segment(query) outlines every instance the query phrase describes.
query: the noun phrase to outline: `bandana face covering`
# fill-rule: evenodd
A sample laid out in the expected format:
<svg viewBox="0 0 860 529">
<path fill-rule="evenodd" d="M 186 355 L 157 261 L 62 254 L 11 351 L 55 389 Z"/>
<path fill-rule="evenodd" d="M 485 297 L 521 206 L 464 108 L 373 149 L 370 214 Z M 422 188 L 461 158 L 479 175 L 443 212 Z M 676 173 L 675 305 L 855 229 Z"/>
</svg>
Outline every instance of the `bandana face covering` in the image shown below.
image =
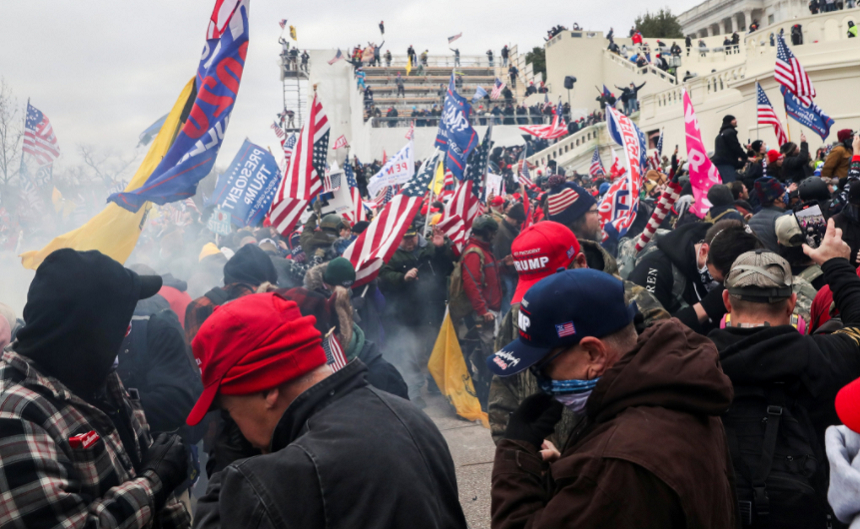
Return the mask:
<svg viewBox="0 0 860 529">
<path fill-rule="evenodd" d="M 554 380 L 544 376 L 537 370 L 533 370 L 533 374 L 536 376 L 539 387 L 543 392 L 551 395 L 566 407 L 575 413 L 581 413 L 584 409 L 587 401 L 596 385 L 600 379 L 600 377 L 589 380 L 579 380 L 575 379 L 567 380 Z"/>
</svg>

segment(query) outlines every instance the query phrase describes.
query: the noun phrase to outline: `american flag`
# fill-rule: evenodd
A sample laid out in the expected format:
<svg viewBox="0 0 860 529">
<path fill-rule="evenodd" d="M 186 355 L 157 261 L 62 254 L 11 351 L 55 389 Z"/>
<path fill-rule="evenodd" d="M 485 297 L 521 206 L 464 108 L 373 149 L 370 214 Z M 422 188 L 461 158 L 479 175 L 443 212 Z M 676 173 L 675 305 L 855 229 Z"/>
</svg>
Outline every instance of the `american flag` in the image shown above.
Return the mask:
<svg viewBox="0 0 860 529">
<path fill-rule="evenodd" d="M 340 189 L 341 183 L 341 173 L 335 164 L 334 170 L 328 166 L 326 168 L 323 183 L 323 193 L 331 193 Z"/>
<path fill-rule="evenodd" d="M 270 126 L 275 133 L 278 138 L 282 141 L 284 140 L 285 134 L 283 130 L 278 124 L 277 122 L 273 122 Z"/>
<path fill-rule="evenodd" d="M 334 143 L 332 150 L 336 150 L 342 147 L 347 147 L 348 145 L 347 141 L 344 135 L 341 135 Z"/>
<path fill-rule="evenodd" d="M 816 96 L 816 92 L 808 76 L 798 60 L 793 54 L 784 41 L 782 35 L 777 35 L 777 54 L 774 75 L 775 80 L 797 96 L 800 101 L 807 105 L 811 105 L 812 99 Z"/>
<path fill-rule="evenodd" d="M 332 328 L 323 340 L 322 344 L 326 357 L 327 363 L 334 373 L 346 366 L 348 362 L 343 350 L 334 332 L 334 328 Z"/>
<path fill-rule="evenodd" d="M 423 164 L 421 169 L 405 186 L 401 192 L 392 198 L 373 220 L 367 228 L 345 251 L 343 256 L 352 263 L 356 271 L 356 280 L 353 287 L 361 286 L 373 280 L 377 275 L 380 269 L 391 257 L 398 247 L 406 230 L 411 223 L 422 203 L 424 197 L 429 191 L 428 187 L 434 175 L 435 168 L 441 154 L 437 151 Z"/>
<path fill-rule="evenodd" d="M 290 163 L 297 140 L 297 134 L 291 134 L 287 139 L 281 141 L 285 161 L 284 172 L 289 168 Z"/>
<path fill-rule="evenodd" d="M 287 19 L 281 19 L 283 20 L 279 21 L 279 26 L 282 28 L 280 29 L 285 29 L 285 28 L 287 24 Z"/>
<path fill-rule="evenodd" d="M 346 177 L 347 184 L 349 187 L 353 206 L 351 210 L 345 213 L 344 216 L 353 223 L 361 221 L 366 221 L 367 217 L 360 191 L 352 167 L 349 163 L 345 163 L 343 170 Z"/>
<path fill-rule="evenodd" d="M 446 197 L 453 196 L 456 188 L 455 181 L 453 174 L 450 170 L 446 169 L 444 173 L 443 184 L 442 189 L 438 196 L 438 200 L 443 201 Z"/>
<path fill-rule="evenodd" d="M 779 119 L 766 94 L 760 85 L 756 82 L 757 98 L 757 121 L 758 125 L 769 124 L 773 126 L 778 141 L 778 145 L 783 146 L 788 140 L 787 135 Z"/>
<path fill-rule="evenodd" d="M 555 325 L 558 337 L 564 337 L 576 334 L 575 333 L 575 329 L 572 321 L 561 324 Z"/>
<path fill-rule="evenodd" d="M 378 210 L 384 207 L 393 197 L 395 193 L 395 186 L 387 186 L 373 199 L 366 202 L 372 208 Z"/>
<path fill-rule="evenodd" d="M 595 147 L 589 171 L 589 174 L 593 177 L 605 176 L 605 170 L 602 163 L 599 152 L 599 148 Z"/>
<path fill-rule="evenodd" d="M 490 94 L 490 99 L 496 100 L 501 97 L 501 93 L 504 88 L 507 85 L 498 78 L 495 78 L 494 86 Z"/>
<path fill-rule="evenodd" d="M 344 57 L 342 51 L 338 48 L 337 52 L 333 59 L 332 59 L 327 63 L 331 65 L 332 65 L 338 61 L 344 59 Z"/>
<path fill-rule="evenodd" d="M 51 164 L 60 154 L 56 138 L 48 118 L 40 111 L 28 103 L 23 144 L 23 152 L 35 157 L 40 166 Z"/>
<path fill-rule="evenodd" d="M 329 140 L 330 126 L 321 104 L 315 94 L 311 107 L 309 119 L 302 127 L 295 147 L 296 157 L 290 161 L 270 209 L 269 214 L 273 226 L 283 235 L 290 233 L 299 217 L 311 199 L 315 197 L 322 187 L 321 176 L 325 174 L 325 167 Z"/>
<path fill-rule="evenodd" d="M 529 164 L 525 158 L 525 149 L 524 149 L 520 160 L 517 175 L 519 183 L 527 189 L 533 187 L 534 185 L 530 175 Z"/>
<path fill-rule="evenodd" d="M 540 138 L 549 140 L 561 138 L 566 135 L 568 131 L 560 115 L 556 114 L 551 125 L 536 125 L 520 126 L 519 129 Z"/>
<path fill-rule="evenodd" d="M 579 199 L 579 194 L 573 189 L 569 187 L 564 187 L 557 193 L 549 195 L 547 201 L 547 208 L 550 216 L 554 216 L 559 214 L 565 210 Z"/>
<path fill-rule="evenodd" d="M 462 252 L 469 235 L 473 221 L 482 212 L 481 200 L 484 190 L 484 183 L 489 153 L 491 149 L 492 123 L 488 128 L 482 142 L 473 152 L 470 156 L 470 161 L 464 179 L 457 188 L 450 202 L 446 205 L 443 217 L 437 226 L 452 242 L 457 253 Z"/>
<path fill-rule="evenodd" d="M 462 32 L 458 34 L 450 37 L 448 37 L 448 43 L 451 44 L 462 36 Z"/>
<path fill-rule="evenodd" d="M 661 154 L 662 156 L 663 136 L 663 130 L 661 129 L 660 133 L 655 150 L 652 154 L 648 160 L 648 166 L 653 170 L 660 172 L 662 171 L 662 161 Z"/>
<path fill-rule="evenodd" d="M 405 134 L 405 139 L 412 141 L 414 137 L 414 133 L 415 123 L 413 119 L 410 124 L 410 127 L 406 135 Z"/>
</svg>

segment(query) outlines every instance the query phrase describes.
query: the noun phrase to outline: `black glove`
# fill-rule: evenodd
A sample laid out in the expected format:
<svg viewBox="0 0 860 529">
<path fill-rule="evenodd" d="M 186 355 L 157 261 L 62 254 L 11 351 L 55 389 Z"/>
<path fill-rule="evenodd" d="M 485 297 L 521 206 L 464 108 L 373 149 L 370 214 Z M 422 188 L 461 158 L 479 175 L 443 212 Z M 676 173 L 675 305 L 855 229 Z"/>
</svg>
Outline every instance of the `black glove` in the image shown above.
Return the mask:
<svg viewBox="0 0 860 529">
<path fill-rule="evenodd" d="M 557 422 L 561 419 L 564 406 L 550 395 L 541 392 L 526 398 L 517 409 L 511 414 L 504 437 L 508 439 L 528 442 L 539 448 L 544 440 L 552 433 Z"/>
<path fill-rule="evenodd" d="M 188 478 L 188 468 L 189 460 L 187 448 L 179 435 L 173 434 L 161 433 L 148 448 L 141 469 L 141 474 L 148 470 L 153 471 L 159 478 L 162 484 L 162 488 L 154 498 L 154 511 L 159 511 L 164 507 L 168 496 Z"/>
<path fill-rule="evenodd" d="M 712 322 L 718 323 L 727 311 L 722 296 L 725 287 L 721 284 L 713 288 L 700 302 L 702 307 Z"/>
</svg>

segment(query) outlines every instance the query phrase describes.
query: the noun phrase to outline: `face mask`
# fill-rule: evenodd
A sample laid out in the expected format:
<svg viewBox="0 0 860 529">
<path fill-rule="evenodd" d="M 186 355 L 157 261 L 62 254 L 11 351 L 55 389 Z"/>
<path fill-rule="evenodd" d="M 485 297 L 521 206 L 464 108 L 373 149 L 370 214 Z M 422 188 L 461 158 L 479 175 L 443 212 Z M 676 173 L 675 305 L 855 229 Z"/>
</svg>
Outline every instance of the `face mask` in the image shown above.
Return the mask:
<svg viewBox="0 0 860 529">
<path fill-rule="evenodd" d="M 554 380 L 546 377 L 536 370 L 532 372 L 536 376 L 539 387 L 543 392 L 551 395 L 566 407 L 575 413 L 579 413 L 583 411 L 587 401 L 600 378 L 600 376 L 591 380 L 579 380 L 575 379 L 567 380 Z"/>
</svg>

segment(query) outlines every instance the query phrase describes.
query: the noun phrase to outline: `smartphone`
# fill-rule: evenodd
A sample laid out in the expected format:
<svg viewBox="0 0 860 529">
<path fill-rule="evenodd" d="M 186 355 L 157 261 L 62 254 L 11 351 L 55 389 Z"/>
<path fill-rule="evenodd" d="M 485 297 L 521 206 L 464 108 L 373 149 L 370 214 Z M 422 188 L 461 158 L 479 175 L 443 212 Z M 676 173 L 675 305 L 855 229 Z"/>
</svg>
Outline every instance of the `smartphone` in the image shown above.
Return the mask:
<svg viewBox="0 0 860 529">
<path fill-rule="evenodd" d="M 795 212 L 794 214 L 800 228 L 801 234 L 804 242 L 812 248 L 818 248 L 823 240 L 826 231 L 827 223 L 821 212 L 820 206 L 816 204 L 803 207 L 801 210 Z"/>
</svg>

